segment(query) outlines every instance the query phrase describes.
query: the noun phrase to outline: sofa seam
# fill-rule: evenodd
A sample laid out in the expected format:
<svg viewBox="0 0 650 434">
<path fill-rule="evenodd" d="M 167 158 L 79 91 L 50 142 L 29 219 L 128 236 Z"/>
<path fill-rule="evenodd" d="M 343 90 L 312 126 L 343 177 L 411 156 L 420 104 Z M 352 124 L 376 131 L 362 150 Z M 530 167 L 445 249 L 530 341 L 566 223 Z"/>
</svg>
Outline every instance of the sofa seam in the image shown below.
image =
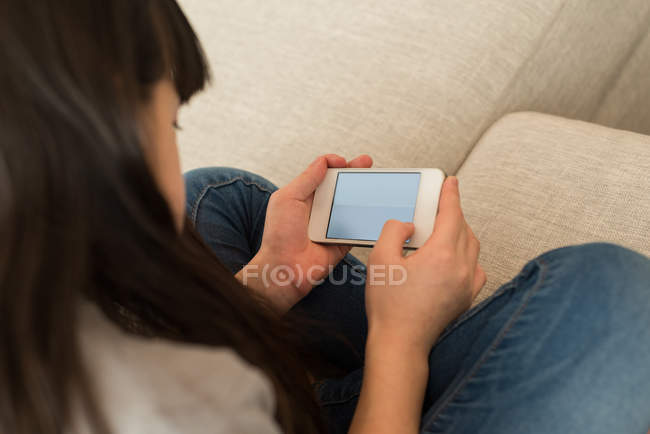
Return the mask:
<svg viewBox="0 0 650 434">
<path fill-rule="evenodd" d="M 498 112 L 497 108 L 504 101 L 509 89 L 511 89 L 513 84 L 518 80 L 524 70 L 546 39 L 543 35 L 546 35 L 551 28 L 556 24 L 562 12 L 566 7 L 568 1 L 565 0 L 555 14 L 549 23 L 544 27 L 539 36 L 533 45 L 533 48 L 515 72 L 512 77 L 504 87 L 498 98 L 490 115 L 482 123 L 478 133 L 474 136 L 474 145 L 466 152 L 461 161 L 455 169 L 454 173 L 458 173 L 468 158 L 493 124 L 497 122 L 502 117 L 509 113 L 504 113 L 495 120 Z"/>
<path fill-rule="evenodd" d="M 616 86 L 622 80 L 622 73 L 630 62 L 633 57 L 638 51 L 646 38 L 650 36 L 650 9 L 649 9 L 644 19 L 646 31 L 640 33 L 620 63 L 618 68 L 606 82 L 607 86 L 605 86 L 602 94 L 598 100 L 593 111 L 590 114 L 588 118 L 590 121 L 594 121 L 608 97 L 614 91 Z"/>
</svg>

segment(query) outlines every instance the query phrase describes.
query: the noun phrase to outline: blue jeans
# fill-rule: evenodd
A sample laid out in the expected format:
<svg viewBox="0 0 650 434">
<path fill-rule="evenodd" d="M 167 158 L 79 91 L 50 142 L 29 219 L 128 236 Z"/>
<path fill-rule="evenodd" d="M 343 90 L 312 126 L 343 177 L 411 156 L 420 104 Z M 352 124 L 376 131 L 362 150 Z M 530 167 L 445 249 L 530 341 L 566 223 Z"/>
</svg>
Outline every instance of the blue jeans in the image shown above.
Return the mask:
<svg viewBox="0 0 650 434">
<path fill-rule="evenodd" d="M 514 279 L 500 287 L 492 297 L 467 312 L 447 327 L 430 353 L 429 362 L 430 371 L 420 428 L 423 433 L 634 433 L 645 434 L 650 426 L 650 259 L 613 244 L 595 243 L 552 250 L 528 262 Z M 343 374 L 320 382 L 314 387 L 332 433 L 347 432 L 360 393 L 367 328 L 364 300 L 364 283 L 350 277 L 349 266 L 365 272 L 363 265 L 349 254 L 336 267 L 330 278 L 317 287 L 293 309 L 314 319 L 308 344 L 322 358 Z M 202 236 L 222 261 L 234 272 L 247 263 L 260 247 L 268 198 L 276 187 L 267 180 L 245 171 L 227 168 L 204 168 L 185 174 L 187 193 L 187 213 Z"/>
</svg>

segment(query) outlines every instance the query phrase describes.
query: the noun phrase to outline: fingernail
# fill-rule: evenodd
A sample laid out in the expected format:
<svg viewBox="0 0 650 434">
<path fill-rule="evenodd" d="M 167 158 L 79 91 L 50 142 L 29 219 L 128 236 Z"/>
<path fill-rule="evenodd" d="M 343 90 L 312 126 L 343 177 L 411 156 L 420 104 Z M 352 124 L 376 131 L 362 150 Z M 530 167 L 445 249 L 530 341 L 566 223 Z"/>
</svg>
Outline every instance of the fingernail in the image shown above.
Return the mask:
<svg viewBox="0 0 650 434">
<path fill-rule="evenodd" d="M 458 182 L 458 178 L 454 176 L 450 176 L 450 182 L 452 186 L 458 187 L 459 183 Z"/>
</svg>

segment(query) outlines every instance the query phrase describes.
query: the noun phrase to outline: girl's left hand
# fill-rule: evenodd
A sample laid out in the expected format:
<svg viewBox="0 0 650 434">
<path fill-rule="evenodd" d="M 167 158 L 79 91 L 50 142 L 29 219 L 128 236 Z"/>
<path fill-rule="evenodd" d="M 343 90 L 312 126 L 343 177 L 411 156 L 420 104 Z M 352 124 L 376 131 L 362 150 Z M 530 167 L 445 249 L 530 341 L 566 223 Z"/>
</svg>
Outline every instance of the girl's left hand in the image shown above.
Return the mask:
<svg viewBox="0 0 650 434">
<path fill-rule="evenodd" d="M 286 312 L 311 290 L 314 282 L 324 278 L 328 275 L 331 266 L 335 266 L 352 247 L 347 246 L 318 244 L 308 238 L 308 223 L 315 191 L 325 177 L 328 168 L 368 168 L 372 166 L 372 159 L 366 155 L 362 155 L 348 162 L 342 157 L 334 154 L 328 154 L 317 158 L 311 165 L 289 184 L 273 193 L 270 198 L 267 210 L 263 236 L 260 249 L 251 261 L 236 276 L 242 283 L 266 297 L 280 313 Z"/>
</svg>

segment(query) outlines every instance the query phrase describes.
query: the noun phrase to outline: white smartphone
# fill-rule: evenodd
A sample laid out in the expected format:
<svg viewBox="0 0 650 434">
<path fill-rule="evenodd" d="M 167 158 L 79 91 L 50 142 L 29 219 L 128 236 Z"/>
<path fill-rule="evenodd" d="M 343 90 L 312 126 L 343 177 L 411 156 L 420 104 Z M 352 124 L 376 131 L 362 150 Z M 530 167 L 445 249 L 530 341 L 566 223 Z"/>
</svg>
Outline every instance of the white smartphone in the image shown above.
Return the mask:
<svg viewBox="0 0 650 434">
<path fill-rule="evenodd" d="M 386 221 L 392 219 L 415 223 L 415 232 L 405 244 L 404 248 L 415 249 L 423 245 L 433 231 L 441 189 L 446 175 L 442 170 L 433 168 L 405 169 L 364 169 L 347 168 L 343 169 L 329 169 L 324 180 L 315 192 L 310 218 L 308 232 L 311 240 L 320 243 L 342 244 L 360 246 L 374 246 Z"/>
</svg>

